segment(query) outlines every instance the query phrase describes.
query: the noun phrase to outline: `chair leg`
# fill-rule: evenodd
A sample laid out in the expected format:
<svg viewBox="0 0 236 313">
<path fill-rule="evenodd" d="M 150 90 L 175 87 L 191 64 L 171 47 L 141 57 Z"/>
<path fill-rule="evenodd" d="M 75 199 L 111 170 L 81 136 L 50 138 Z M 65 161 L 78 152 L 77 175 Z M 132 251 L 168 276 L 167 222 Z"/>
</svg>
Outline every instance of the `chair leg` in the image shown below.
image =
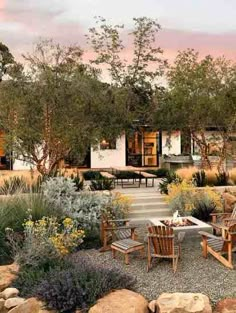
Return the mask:
<svg viewBox="0 0 236 313">
<path fill-rule="evenodd" d="M 140 250 L 140 254 L 141 258 L 144 258 L 145 257 L 145 253 L 144 248 Z"/>
<path fill-rule="evenodd" d="M 127 252 L 125 255 L 125 264 L 128 265 L 129 265 L 129 256 Z"/>
<path fill-rule="evenodd" d="M 112 249 L 112 256 L 114 260 L 116 257 L 116 250 L 114 249 Z"/>
<path fill-rule="evenodd" d="M 208 254 L 208 252 L 207 241 L 204 237 L 202 243 L 203 253 L 203 257 L 206 258 L 207 258 Z"/>
<path fill-rule="evenodd" d="M 176 273 L 178 261 L 178 256 L 176 257 L 174 257 L 172 263 L 173 263 L 173 267 L 174 273 Z"/>
</svg>

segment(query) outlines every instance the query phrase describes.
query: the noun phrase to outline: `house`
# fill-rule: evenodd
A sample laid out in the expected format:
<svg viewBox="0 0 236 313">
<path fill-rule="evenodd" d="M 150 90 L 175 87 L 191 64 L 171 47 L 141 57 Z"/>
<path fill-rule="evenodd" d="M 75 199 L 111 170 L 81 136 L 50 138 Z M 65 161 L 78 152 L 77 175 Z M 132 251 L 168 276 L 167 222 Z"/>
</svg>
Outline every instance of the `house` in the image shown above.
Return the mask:
<svg viewBox="0 0 236 313">
<path fill-rule="evenodd" d="M 84 161 L 78 164 L 72 160 L 66 160 L 67 165 L 89 168 L 99 168 L 122 167 L 128 165 L 143 167 L 158 167 L 160 164 L 162 156 L 165 155 L 175 154 L 177 155 L 181 154 L 181 137 L 180 132 L 177 131 L 172 133 L 170 139 L 167 132 L 163 131 L 153 131 L 146 126 L 141 129 L 134 131 L 130 135 L 123 134 L 115 140 L 108 141 L 104 138 L 97 147 L 92 147 L 89 149 Z M 0 149 L 0 169 L 6 169 L 19 170 L 30 169 L 30 165 L 20 160 L 11 161 L 11 158 L 5 154 L 2 143 L 2 149 Z M 4 141 L 0 137 L 0 143 Z"/>
</svg>

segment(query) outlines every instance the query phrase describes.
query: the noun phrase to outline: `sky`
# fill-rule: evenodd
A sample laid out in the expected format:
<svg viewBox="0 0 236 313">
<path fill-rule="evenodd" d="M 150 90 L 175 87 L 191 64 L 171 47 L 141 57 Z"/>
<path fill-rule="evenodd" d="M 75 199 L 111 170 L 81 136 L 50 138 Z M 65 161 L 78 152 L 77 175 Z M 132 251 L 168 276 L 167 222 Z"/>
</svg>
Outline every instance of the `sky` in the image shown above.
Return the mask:
<svg viewBox="0 0 236 313">
<path fill-rule="evenodd" d="M 215 56 L 225 55 L 226 57 L 236 61 L 236 0 L 116 0 L 0 0 L 0 40 L 8 46 L 15 57 L 20 59 L 21 53 L 32 50 L 32 45 L 40 38 L 53 38 L 57 41 L 66 44 L 76 43 L 82 46 L 88 53 L 92 53 L 86 45 L 84 37 L 89 27 L 94 26 L 94 16 L 104 16 L 109 22 L 124 24 L 128 30 L 132 28 L 132 18 L 135 17 L 145 16 L 157 19 L 161 25 L 162 29 L 157 39 L 157 44 L 164 49 L 165 55 L 169 60 L 173 60 L 179 50 L 183 50 L 187 48 L 193 48 L 199 51 L 203 55 L 211 54 Z"/>
</svg>

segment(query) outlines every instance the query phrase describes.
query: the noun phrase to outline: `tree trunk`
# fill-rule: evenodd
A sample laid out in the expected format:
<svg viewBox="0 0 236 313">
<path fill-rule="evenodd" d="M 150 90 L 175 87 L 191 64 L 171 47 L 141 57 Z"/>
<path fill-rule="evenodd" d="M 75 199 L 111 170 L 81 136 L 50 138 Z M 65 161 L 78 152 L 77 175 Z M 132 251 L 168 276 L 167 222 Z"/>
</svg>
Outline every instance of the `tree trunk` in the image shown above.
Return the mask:
<svg viewBox="0 0 236 313">
<path fill-rule="evenodd" d="M 212 169 L 212 165 L 210 160 L 209 157 L 209 145 L 207 142 L 205 135 L 204 130 L 198 132 L 200 136 L 199 136 L 194 132 L 192 130 L 192 136 L 198 146 L 200 150 L 201 156 L 201 168 L 206 169 Z"/>
</svg>

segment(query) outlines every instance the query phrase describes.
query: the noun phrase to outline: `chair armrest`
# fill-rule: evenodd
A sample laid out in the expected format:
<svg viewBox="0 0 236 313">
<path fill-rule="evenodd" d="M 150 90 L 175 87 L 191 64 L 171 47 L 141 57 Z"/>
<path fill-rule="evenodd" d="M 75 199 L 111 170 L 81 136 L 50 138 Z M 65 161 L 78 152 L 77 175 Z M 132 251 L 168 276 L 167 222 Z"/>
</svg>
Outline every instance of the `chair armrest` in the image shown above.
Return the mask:
<svg viewBox="0 0 236 313">
<path fill-rule="evenodd" d="M 226 239 L 222 237 L 218 237 L 207 232 L 201 231 L 199 231 L 199 233 L 203 238 L 206 237 L 204 238 L 215 239 L 221 241 L 227 242 L 230 240 L 226 240 Z"/>
<path fill-rule="evenodd" d="M 107 227 L 106 226 L 105 231 L 110 230 L 130 230 L 128 229 L 133 230 L 134 230 L 138 227 L 134 226 L 121 226 L 119 227 Z"/>
<path fill-rule="evenodd" d="M 113 220 L 107 220 L 107 222 L 128 222 L 131 220 L 129 219 L 117 219 Z"/>
<path fill-rule="evenodd" d="M 224 212 L 220 213 L 216 213 L 218 212 L 214 213 L 211 213 L 210 216 L 218 216 L 231 215 L 231 213 Z"/>
<path fill-rule="evenodd" d="M 224 221 L 228 221 L 226 222 L 231 221 L 232 221 L 236 223 L 236 218 L 225 218 Z"/>
</svg>

